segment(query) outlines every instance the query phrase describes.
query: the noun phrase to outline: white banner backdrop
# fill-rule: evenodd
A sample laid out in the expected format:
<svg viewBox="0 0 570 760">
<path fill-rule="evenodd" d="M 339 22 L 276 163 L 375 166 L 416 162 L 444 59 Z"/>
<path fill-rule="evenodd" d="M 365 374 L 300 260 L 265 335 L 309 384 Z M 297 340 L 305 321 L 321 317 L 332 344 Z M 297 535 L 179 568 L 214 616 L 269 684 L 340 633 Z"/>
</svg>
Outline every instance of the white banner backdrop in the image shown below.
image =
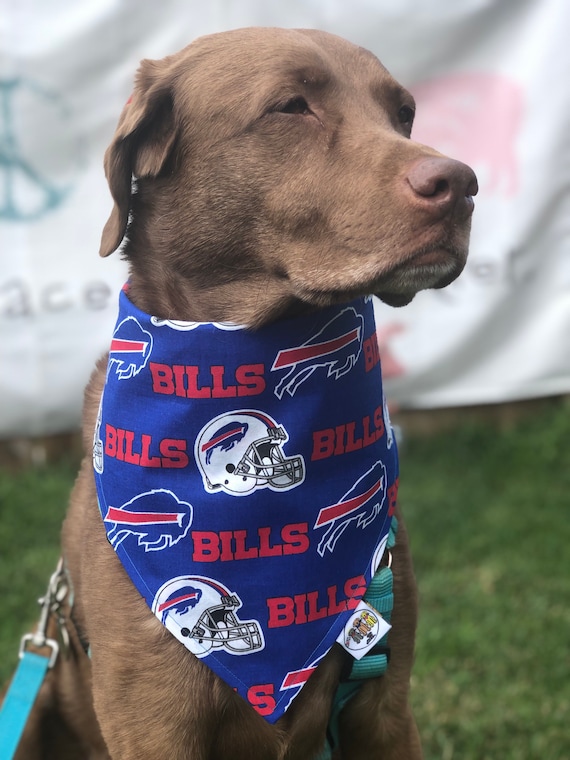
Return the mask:
<svg viewBox="0 0 570 760">
<path fill-rule="evenodd" d="M 566 38 L 570 23 L 570 4 L 564 0 L 356 0 L 261 0 L 197 0 L 83 0 L 3 0 L 0 16 L 0 436 L 53 433 L 78 426 L 83 388 L 97 356 L 106 349 L 115 318 L 117 294 L 127 271 L 118 256 L 102 261 L 97 255 L 100 232 L 111 207 L 101 161 L 141 57 L 163 57 L 205 33 L 248 25 L 316 27 L 337 33 L 372 50 L 416 97 L 419 111 L 413 137 L 471 164 L 480 178 L 469 264 L 460 279 L 446 290 L 420 293 L 408 308 L 397 310 L 377 305 L 388 392 L 402 407 L 412 408 L 477 404 L 570 392 L 570 140 L 570 47 Z"/>
</svg>

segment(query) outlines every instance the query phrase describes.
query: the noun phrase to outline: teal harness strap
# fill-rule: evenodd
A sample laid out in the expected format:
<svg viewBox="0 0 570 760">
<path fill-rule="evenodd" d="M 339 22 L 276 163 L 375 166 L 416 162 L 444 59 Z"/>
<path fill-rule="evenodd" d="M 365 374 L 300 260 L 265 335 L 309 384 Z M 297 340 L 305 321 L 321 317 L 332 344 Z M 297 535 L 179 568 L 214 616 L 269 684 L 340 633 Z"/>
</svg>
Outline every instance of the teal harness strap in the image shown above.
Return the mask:
<svg viewBox="0 0 570 760">
<path fill-rule="evenodd" d="M 355 660 L 347 680 L 339 684 L 334 699 L 327 731 L 327 739 L 325 747 L 315 760 L 330 760 L 334 749 L 339 746 L 339 727 L 338 723 L 340 714 L 345 705 L 357 694 L 365 680 L 382 676 L 386 673 L 389 660 L 389 651 L 386 634 L 361 660 Z M 390 566 L 383 566 L 378 569 L 366 591 L 363 598 L 390 623 L 394 603 L 393 586 L 393 574 Z M 392 549 L 395 545 L 398 526 L 397 519 L 393 516 L 386 550 Z"/>
<path fill-rule="evenodd" d="M 50 658 L 25 650 L 21 659 L 0 711 L 0 753 L 3 760 L 11 760 L 15 754 L 29 715 L 50 663 Z"/>
</svg>

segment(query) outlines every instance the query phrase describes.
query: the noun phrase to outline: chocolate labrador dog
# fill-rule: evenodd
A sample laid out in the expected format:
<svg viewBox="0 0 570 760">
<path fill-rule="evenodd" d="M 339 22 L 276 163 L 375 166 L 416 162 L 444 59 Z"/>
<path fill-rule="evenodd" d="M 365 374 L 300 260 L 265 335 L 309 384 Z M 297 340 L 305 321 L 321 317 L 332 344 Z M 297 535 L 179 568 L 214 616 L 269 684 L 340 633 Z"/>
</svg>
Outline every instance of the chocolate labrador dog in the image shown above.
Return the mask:
<svg viewBox="0 0 570 760">
<path fill-rule="evenodd" d="M 319 315 L 374 294 L 391 306 L 406 306 L 420 289 L 446 287 L 465 266 L 476 179 L 470 168 L 410 139 L 415 102 L 369 51 L 321 31 L 251 28 L 204 37 L 164 60 L 144 60 L 104 161 L 114 207 L 103 232 L 100 255 L 107 256 L 120 247 L 130 266 L 128 297 L 134 311 L 187 333 L 198 323 L 216 323 L 225 341 L 238 324 L 255 334 L 288 321 L 310 326 Z M 117 428 L 100 429 L 100 401 L 110 366 L 119 367 L 112 353 L 98 364 L 86 392 L 84 419 L 85 456 L 63 530 L 63 553 L 75 596 L 70 627 L 72 656 L 61 658 L 51 682 L 50 698 L 81 745 L 77 757 L 122 760 L 310 759 L 322 753 L 335 692 L 350 657 L 338 643 L 329 647 L 298 694 L 278 720 L 269 721 L 180 641 L 159 614 L 172 603 L 172 595 L 151 611 L 114 551 L 129 541 L 119 530 L 118 506 L 99 511 L 93 472 L 103 468 L 101 455 L 118 456 Z M 401 522 L 392 558 L 395 600 L 389 642 L 391 657 L 386 675 L 367 681 L 339 714 L 339 759 L 418 760 L 423 754 L 408 700 L 416 618 L 416 592 L 405 529 Z M 138 465 L 171 468 L 187 464 L 189 455 L 175 436 L 157 453 L 137 451 L 124 430 L 122 457 Z M 248 369 L 232 384 L 220 375 L 193 385 L 197 394 L 212 396 L 216 381 L 221 395 L 250 395 L 266 382 L 262 369 Z M 152 364 L 155 391 L 189 397 L 190 366 L 165 370 Z M 266 554 L 300 551 L 310 543 L 301 524 L 282 535 L 282 548 L 266 545 Z M 266 458 L 265 494 L 295 502 L 294 480 L 271 478 Z M 195 575 L 192 586 L 173 589 L 187 612 L 210 589 Z M 135 377 L 139 365 L 124 364 L 122 377 Z M 204 486 L 220 493 L 231 486 L 209 482 L 204 475 Z M 116 521 L 107 537 L 101 518 L 112 519 Z M 259 422 L 246 398 L 249 425 Z M 94 430 L 103 447 L 92 457 Z M 351 599 L 335 603 L 338 609 L 354 608 Z M 179 525 L 184 522 L 182 501 L 177 501 Z M 296 622 L 305 623 L 307 612 L 297 610 Z M 238 552 L 223 542 L 218 552 Z M 146 550 L 160 548 L 146 536 Z M 304 464 L 300 456 L 293 458 L 298 472 Z M 242 631 L 256 622 L 241 620 Z M 215 445 L 230 433 L 224 428 Z"/>
</svg>

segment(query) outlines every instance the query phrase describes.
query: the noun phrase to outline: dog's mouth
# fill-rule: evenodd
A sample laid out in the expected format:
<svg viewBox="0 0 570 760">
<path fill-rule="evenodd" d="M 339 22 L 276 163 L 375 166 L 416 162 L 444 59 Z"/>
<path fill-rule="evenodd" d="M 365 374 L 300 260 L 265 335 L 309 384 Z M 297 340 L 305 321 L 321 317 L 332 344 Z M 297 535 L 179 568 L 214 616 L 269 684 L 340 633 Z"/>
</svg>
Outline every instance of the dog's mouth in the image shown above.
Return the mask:
<svg viewBox="0 0 570 760">
<path fill-rule="evenodd" d="M 391 306 L 398 307 L 407 305 L 420 290 L 433 289 L 440 289 L 446 287 L 460 275 L 465 265 L 466 255 L 464 251 L 450 246 L 432 245 L 415 252 L 406 260 L 395 267 L 376 284 L 374 292 L 382 301 Z"/>
<path fill-rule="evenodd" d="M 439 243 L 425 246 L 414 251 L 402 261 L 380 274 L 371 273 L 369 278 L 341 285 L 318 289 L 303 287 L 298 293 L 302 301 L 320 306 L 346 302 L 362 296 L 374 294 L 389 306 L 401 307 L 410 303 L 419 291 L 427 289 L 440 289 L 447 286 L 457 278 L 464 268 L 466 257 L 465 249 Z"/>
<path fill-rule="evenodd" d="M 399 294 L 378 292 L 374 294 L 382 301 L 389 306 L 397 308 L 408 305 L 415 297 L 416 293 L 408 294 Z"/>
</svg>

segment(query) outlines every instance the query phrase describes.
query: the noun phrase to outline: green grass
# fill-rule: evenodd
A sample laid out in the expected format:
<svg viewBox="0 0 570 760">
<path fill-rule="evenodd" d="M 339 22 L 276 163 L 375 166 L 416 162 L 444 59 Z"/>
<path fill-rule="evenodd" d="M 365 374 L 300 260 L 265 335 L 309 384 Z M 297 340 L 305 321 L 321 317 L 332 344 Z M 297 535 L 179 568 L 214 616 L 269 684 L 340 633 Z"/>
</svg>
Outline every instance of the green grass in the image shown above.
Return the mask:
<svg viewBox="0 0 570 760">
<path fill-rule="evenodd" d="M 0 470 L 0 685 L 10 676 L 17 663 L 17 652 L 21 636 L 30 631 L 40 612 L 36 601 L 45 591 L 50 574 L 54 571 L 59 553 L 59 534 L 70 490 L 75 474 L 75 465 L 62 464 L 51 468 L 31 469 L 15 474 Z"/>
<path fill-rule="evenodd" d="M 559 403 L 501 433 L 488 425 L 472 425 L 428 438 L 407 437 L 401 451 L 401 501 L 410 531 L 421 600 L 420 623 L 413 683 L 413 701 L 428 760 L 562 760 L 570 757 L 570 405 Z M 0 683 L 10 676 L 16 664 L 18 641 L 37 617 L 36 598 L 42 594 L 57 559 L 60 526 L 75 471 L 73 465 L 64 464 L 17 474 L 0 473 Z"/>
<path fill-rule="evenodd" d="M 410 530 L 421 601 L 420 626 L 413 682 L 414 709 L 421 728 L 427 758 L 473 760 L 560 760 L 570 757 L 570 454 L 570 405 L 557 405 L 539 418 L 520 423 L 512 430 L 500 433 L 481 425 L 427 440 L 410 440 L 402 453 L 401 501 Z"/>
</svg>

